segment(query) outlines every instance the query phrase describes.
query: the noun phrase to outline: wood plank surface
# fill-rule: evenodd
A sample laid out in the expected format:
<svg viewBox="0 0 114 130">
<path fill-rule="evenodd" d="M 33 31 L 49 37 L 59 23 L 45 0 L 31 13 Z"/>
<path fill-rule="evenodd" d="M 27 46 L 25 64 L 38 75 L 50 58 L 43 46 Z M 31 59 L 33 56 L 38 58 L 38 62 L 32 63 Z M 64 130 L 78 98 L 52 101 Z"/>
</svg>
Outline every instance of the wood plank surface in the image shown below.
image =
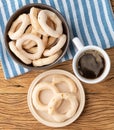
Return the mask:
<svg viewBox="0 0 114 130">
<path fill-rule="evenodd" d="M 32 71 L 26 74 L 13 78 L 9 80 L 5 80 L 4 77 L 2 67 L 0 64 L 0 130 L 42 130 L 40 129 L 47 130 L 55 130 L 58 128 L 51 128 L 43 125 L 34 119 L 29 110 L 27 104 L 27 92 L 30 84 L 35 77 L 39 74 L 45 71 L 45 70 L 38 71 L 40 70 L 38 70 Z M 70 125 L 66 127 L 60 128 L 57 129 L 62 130 L 69 130 L 67 129 L 74 130 L 114 130 L 114 48 L 112 48 L 106 50 L 110 57 L 111 61 L 111 69 L 110 73 L 105 81 L 101 83 L 93 85 L 82 83 L 84 87 L 86 95 L 86 102 L 84 110 L 79 119 Z M 54 69 L 61 69 L 66 70 L 72 73 L 73 73 L 72 66 L 72 60 L 68 60 L 70 61 L 67 61 L 57 65 Z M 111 0 L 111 4 L 114 11 L 114 0 Z"/>
</svg>

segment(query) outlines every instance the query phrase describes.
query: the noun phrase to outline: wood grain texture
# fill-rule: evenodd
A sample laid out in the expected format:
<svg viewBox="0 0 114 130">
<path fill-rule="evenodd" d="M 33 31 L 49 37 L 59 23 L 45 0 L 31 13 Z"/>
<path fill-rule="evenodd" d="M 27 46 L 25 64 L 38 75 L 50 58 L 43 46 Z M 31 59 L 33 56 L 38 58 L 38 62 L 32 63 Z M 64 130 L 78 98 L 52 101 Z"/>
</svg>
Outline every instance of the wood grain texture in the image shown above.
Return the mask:
<svg viewBox="0 0 114 130">
<path fill-rule="evenodd" d="M 45 70 L 38 71 L 40 70 L 38 70 L 32 71 L 28 73 L 21 76 L 16 77 L 9 80 L 5 80 L 4 78 L 3 71 L 1 65 L 0 66 L 0 130 L 42 130 L 40 129 L 47 130 L 56 130 L 56 128 L 53 128 L 47 127 L 36 121 L 28 109 L 27 102 L 27 92 L 30 84 L 35 77 L 39 74 L 45 71 Z M 114 48 L 112 48 L 106 50 L 110 57 L 112 63 L 111 64 L 111 68 L 110 73 L 105 81 L 101 83 L 93 85 L 83 84 L 85 90 L 86 96 L 86 102 L 84 110 L 79 119 L 75 121 L 75 122 L 68 126 L 63 128 L 57 128 L 60 130 L 69 130 L 67 129 L 76 130 L 114 130 Z M 72 66 L 72 60 L 68 60 L 70 61 L 67 61 L 57 65 L 54 69 L 61 69 L 66 70 L 72 73 L 73 73 Z M 112 0 L 111 3 L 114 10 L 114 1 Z"/>
</svg>

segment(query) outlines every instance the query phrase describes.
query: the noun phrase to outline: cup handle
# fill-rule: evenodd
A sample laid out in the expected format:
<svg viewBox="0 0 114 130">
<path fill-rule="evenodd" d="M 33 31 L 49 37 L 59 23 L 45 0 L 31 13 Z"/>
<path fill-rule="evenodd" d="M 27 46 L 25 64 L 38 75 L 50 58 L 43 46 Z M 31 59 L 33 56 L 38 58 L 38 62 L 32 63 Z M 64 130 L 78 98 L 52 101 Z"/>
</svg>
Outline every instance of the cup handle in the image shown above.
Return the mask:
<svg viewBox="0 0 114 130">
<path fill-rule="evenodd" d="M 78 50 L 81 50 L 84 46 L 78 37 L 76 37 L 72 39 L 73 43 L 74 43 L 75 47 L 77 47 Z"/>
</svg>

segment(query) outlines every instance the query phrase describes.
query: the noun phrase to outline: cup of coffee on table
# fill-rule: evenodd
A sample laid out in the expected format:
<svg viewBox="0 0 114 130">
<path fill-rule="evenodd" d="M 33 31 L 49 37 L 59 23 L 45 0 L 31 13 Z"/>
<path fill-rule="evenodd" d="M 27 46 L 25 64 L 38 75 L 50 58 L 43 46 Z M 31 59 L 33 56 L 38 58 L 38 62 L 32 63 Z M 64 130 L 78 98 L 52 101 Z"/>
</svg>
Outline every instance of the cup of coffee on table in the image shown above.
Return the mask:
<svg viewBox="0 0 114 130">
<path fill-rule="evenodd" d="M 109 73 L 111 66 L 110 59 L 107 53 L 101 48 L 97 46 L 92 45 L 84 46 L 81 42 L 79 38 L 75 37 L 72 41 L 73 41 L 74 45 L 77 47 L 78 51 L 75 55 L 73 59 L 73 64 L 72 62 L 73 70 L 75 74 L 81 81 L 86 83 L 93 84 L 98 83 L 102 81 L 106 78 Z"/>
</svg>

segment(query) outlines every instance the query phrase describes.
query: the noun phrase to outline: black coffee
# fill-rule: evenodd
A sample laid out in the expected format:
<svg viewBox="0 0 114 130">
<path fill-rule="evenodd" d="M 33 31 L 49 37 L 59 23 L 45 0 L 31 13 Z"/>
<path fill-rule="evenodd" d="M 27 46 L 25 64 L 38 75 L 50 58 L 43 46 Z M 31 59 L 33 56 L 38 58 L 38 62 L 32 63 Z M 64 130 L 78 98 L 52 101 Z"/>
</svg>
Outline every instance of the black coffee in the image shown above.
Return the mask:
<svg viewBox="0 0 114 130">
<path fill-rule="evenodd" d="M 98 52 L 94 50 L 91 50 L 84 52 L 80 57 L 77 65 L 79 73 L 80 73 L 80 75 L 86 78 L 90 79 L 94 79 L 100 76 L 103 72 L 105 67 L 105 63 L 104 59 L 99 52 Z"/>
</svg>

